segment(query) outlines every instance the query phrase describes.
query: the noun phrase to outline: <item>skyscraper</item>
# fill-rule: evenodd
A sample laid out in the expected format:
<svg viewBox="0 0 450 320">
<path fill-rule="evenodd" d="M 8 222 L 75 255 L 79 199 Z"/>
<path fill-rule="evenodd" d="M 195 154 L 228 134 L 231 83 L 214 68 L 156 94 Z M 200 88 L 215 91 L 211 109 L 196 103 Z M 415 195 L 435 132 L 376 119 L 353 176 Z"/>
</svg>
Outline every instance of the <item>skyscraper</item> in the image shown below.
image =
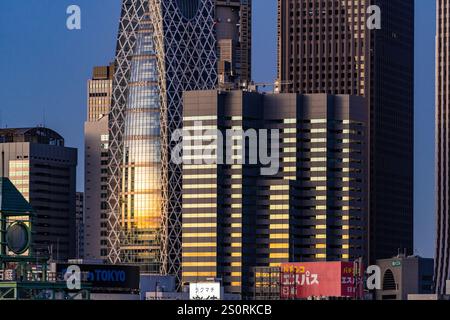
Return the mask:
<svg viewBox="0 0 450 320">
<path fill-rule="evenodd" d="M 150 11 L 153 15 L 152 22 L 155 29 L 155 42 L 161 90 L 161 141 L 163 213 L 162 242 L 162 273 L 176 274 L 180 277 L 181 261 L 181 222 L 182 182 L 182 167 L 171 160 L 171 152 L 178 142 L 172 140 L 172 134 L 182 127 L 183 108 L 182 103 L 182 95 L 184 91 L 197 90 L 206 90 L 216 88 L 218 83 L 215 26 L 215 1 L 209 0 L 178 0 L 174 1 L 150 0 Z"/>
<path fill-rule="evenodd" d="M 85 237 L 84 233 L 85 229 L 84 198 L 84 192 L 76 192 L 76 206 L 75 213 L 76 217 L 75 228 L 75 259 L 84 259 L 84 241 Z"/>
<path fill-rule="evenodd" d="M 446 0 L 437 0 L 437 7 L 436 65 L 436 190 L 437 194 L 436 198 L 437 224 L 436 252 L 435 261 L 435 279 L 436 293 L 443 294 L 446 292 L 446 280 L 450 280 L 450 234 L 449 229 L 450 225 L 449 190 L 450 167 L 449 158 L 449 153 L 450 141 L 448 135 L 448 127 L 450 120 L 448 110 L 450 105 L 449 96 L 450 91 L 448 87 L 448 75 L 450 70 L 449 57 L 449 50 L 450 40 L 448 36 L 450 28 L 450 3 Z"/>
<path fill-rule="evenodd" d="M 370 163 L 369 258 L 374 263 L 376 259 L 390 257 L 400 249 L 406 249 L 409 254 L 413 252 L 413 117 L 414 51 L 414 1 L 410 0 L 336 1 L 310 0 L 279 0 L 278 17 L 278 78 L 280 92 L 320 93 L 360 95 L 367 99 L 370 118 L 369 130 L 370 144 Z M 367 19 L 377 11 L 376 7 L 380 9 L 381 17 L 381 29 L 368 29 Z"/>
<path fill-rule="evenodd" d="M 167 273 L 179 275 L 181 264 L 181 166 L 171 162 L 171 150 L 177 142 L 171 140 L 172 133 L 182 127 L 182 91 L 215 89 L 218 84 L 218 65 L 216 28 L 221 25 L 216 20 L 216 2 L 212 0 L 123 0 L 116 56 L 116 71 L 113 83 L 113 98 L 109 121 L 110 155 L 108 189 L 109 216 L 108 221 L 108 257 L 111 263 L 121 262 L 141 265 L 142 271 Z M 248 78 L 250 33 L 248 22 L 245 34 L 246 44 L 237 44 L 237 36 L 224 32 L 223 39 L 231 39 L 236 57 L 233 61 L 236 73 Z M 235 2 L 221 2 L 225 9 Z M 236 21 L 234 13 L 230 18 L 230 26 Z M 244 29 L 231 27 L 233 33 Z M 245 62 L 246 71 L 238 71 Z M 244 16 L 249 20 L 249 11 Z"/>
<path fill-rule="evenodd" d="M 76 257 L 76 180 L 77 150 L 65 146 L 64 138 L 53 130 L 46 128 L 39 127 L 35 128 L 13 128 L 0 130 L 0 149 L 3 163 L 0 167 L 0 174 L 10 180 L 32 206 L 36 214 L 33 227 L 34 249 L 37 254 L 44 255 L 49 254 L 54 260 L 65 261 Z"/>
<path fill-rule="evenodd" d="M 210 278 L 221 278 L 227 293 L 240 294 L 248 298 L 252 296 L 252 269 L 257 266 L 272 267 L 291 261 L 354 261 L 366 253 L 367 181 L 367 113 L 363 97 L 343 95 L 334 96 L 323 94 L 302 95 L 294 94 L 262 94 L 253 92 L 229 91 L 186 92 L 184 105 L 183 178 L 183 282 L 200 282 Z M 260 175 L 261 163 L 251 163 L 249 158 L 256 145 L 248 145 L 251 140 L 258 145 L 256 152 L 271 154 L 280 166 L 270 175 Z M 280 154 L 273 154 L 273 150 L 261 150 L 263 136 L 260 130 L 279 131 L 279 137 L 270 138 L 270 143 L 280 150 Z M 224 163 L 219 156 L 219 151 L 231 142 L 224 139 L 232 139 L 233 161 Z M 232 136 L 225 133 L 233 129 Z"/>
<path fill-rule="evenodd" d="M 107 66 L 94 67 L 92 77 L 88 82 L 88 97 L 87 120 L 84 127 L 85 141 L 85 194 L 84 201 L 85 205 L 84 246 L 84 258 L 94 260 L 101 260 L 105 261 L 107 258 L 107 181 L 109 136 L 108 129 L 108 115 L 111 107 L 112 85 L 112 81 L 114 74 L 114 64 Z"/>
<path fill-rule="evenodd" d="M 98 66 L 93 68 L 92 74 L 92 78 L 88 82 L 88 95 L 87 118 L 87 122 L 97 122 L 104 117 L 108 115 L 111 107 L 112 85 L 112 81 L 114 74 L 114 65 L 113 63 L 108 66 Z"/>
<path fill-rule="evenodd" d="M 110 159 L 108 171 L 108 258 L 111 263 L 139 264 L 144 272 L 158 272 L 160 268 L 160 245 L 162 219 L 161 176 L 160 90 L 153 33 L 154 29 L 150 18 L 149 2 L 144 0 L 123 1 L 116 55 L 116 70 L 113 82 L 113 92 L 112 105 L 109 117 L 109 149 Z"/>
<path fill-rule="evenodd" d="M 216 0 L 216 15 L 215 19 L 216 23 L 216 30 L 218 58 L 218 66 L 219 86 L 222 88 L 235 88 L 251 81 L 251 49 L 252 37 L 251 33 L 252 17 L 252 7 L 251 0 Z"/>
</svg>

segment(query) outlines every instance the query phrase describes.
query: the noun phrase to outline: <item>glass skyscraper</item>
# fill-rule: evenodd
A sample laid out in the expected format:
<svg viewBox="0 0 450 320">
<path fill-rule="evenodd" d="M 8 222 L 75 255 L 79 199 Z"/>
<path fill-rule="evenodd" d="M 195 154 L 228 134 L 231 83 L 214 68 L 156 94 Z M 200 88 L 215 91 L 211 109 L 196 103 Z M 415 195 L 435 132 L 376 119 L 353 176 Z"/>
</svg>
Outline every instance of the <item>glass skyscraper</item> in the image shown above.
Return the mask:
<svg viewBox="0 0 450 320">
<path fill-rule="evenodd" d="M 137 263 L 145 267 L 145 271 L 159 272 L 159 233 L 161 225 L 161 188 L 160 95 L 156 57 L 153 39 L 153 29 L 149 15 L 145 14 L 142 20 L 136 38 L 136 46 L 131 59 L 126 108 L 123 140 L 121 201 L 120 205 L 122 234 L 121 249 L 124 263 Z"/>
<path fill-rule="evenodd" d="M 112 263 L 140 264 L 142 272 L 157 272 L 179 275 L 181 263 L 181 167 L 171 162 L 171 147 L 177 143 L 171 141 L 172 132 L 182 127 L 182 91 L 212 89 L 217 86 L 217 62 L 214 13 L 216 8 L 213 0 L 123 0 L 116 54 L 116 70 L 113 86 L 113 101 L 109 119 L 110 153 L 108 188 L 109 217 L 108 222 L 108 259 Z"/>
<path fill-rule="evenodd" d="M 435 270 L 435 279 L 436 293 L 443 294 L 450 288 L 446 288 L 446 281 L 450 279 L 450 234 L 449 230 L 450 222 L 449 197 L 449 147 L 450 143 L 448 133 L 448 125 L 450 121 L 449 114 L 449 90 L 448 86 L 449 62 L 449 52 L 448 48 L 450 40 L 448 36 L 450 28 L 450 5 L 448 0 L 439 0 L 437 3 L 437 27 L 436 48 L 437 52 L 436 59 L 436 194 L 437 228 L 436 247 Z"/>
<path fill-rule="evenodd" d="M 370 263 L 375 263 L 377 259 L 388 258 L 404 248 L 409 255 L 413 253 L 413 233 L 414 121 L 414 0 L 373 0 L 343 1 L 301 0 L 278 0 L 278 76 L 280 83 L 279 91 L 286 93 L 300 93 L 307 94 L 318 93 L 358 95 L 366 98 L 370 116 L 369 129 L 370 160 L 369 165 L 369 222 L 368 255 Z M 367 26 L 368 18 L 374 14 L 374 5 L 380 8 L 381 29 L 372 29 Z"/>
<path fill-rule="evenodd" d="M 159 270 L 160 259 L 157 251 L 148 249 L 158 247 L 158 233 L 161 219 L 160 204 L 160 161 L 159 152 L 160 148 L 159 129 L 159 89 L 151 21 L 148 9 L 148 1 L 123 1 L 116 57 L 116 70 L 113 82 L 113 98 L 109 119 L 110 157 L 108 177 L 108 260 L 113 263 L 139 264 L 144 272 L 155 272 Z"/>
</svg>

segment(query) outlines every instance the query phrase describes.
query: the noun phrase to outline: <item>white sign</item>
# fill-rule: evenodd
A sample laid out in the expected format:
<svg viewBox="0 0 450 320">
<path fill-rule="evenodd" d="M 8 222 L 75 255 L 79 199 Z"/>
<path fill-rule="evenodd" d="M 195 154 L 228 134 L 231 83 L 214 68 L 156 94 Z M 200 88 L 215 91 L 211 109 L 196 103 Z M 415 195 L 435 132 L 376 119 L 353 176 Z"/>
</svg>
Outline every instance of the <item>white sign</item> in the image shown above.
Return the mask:
<svg viewBox="0 0 450 320">
<path fill-rule="evenodd" d="M 220 283 L 216 282 L 206 282 L 204 283 L 191 283 L 189 293 L 190 291 L 190 300 L 221 300 L 221 288 Z"/>
</svg>

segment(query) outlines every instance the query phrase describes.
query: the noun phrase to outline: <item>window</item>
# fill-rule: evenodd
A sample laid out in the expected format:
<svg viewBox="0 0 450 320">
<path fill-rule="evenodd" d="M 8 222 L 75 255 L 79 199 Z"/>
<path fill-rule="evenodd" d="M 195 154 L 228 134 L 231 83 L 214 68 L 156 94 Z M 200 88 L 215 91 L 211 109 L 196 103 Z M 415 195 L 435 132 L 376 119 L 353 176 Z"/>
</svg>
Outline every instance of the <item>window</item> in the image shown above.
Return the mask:
<svg viewBox="0 0 450 320">
<path fill-rule="evenodd" d="M 395 280 L 393 272 L 389 269 L 385 272 L 383 279 L 383 290 L 397 290 L 397 286 Z"/>
</svg>

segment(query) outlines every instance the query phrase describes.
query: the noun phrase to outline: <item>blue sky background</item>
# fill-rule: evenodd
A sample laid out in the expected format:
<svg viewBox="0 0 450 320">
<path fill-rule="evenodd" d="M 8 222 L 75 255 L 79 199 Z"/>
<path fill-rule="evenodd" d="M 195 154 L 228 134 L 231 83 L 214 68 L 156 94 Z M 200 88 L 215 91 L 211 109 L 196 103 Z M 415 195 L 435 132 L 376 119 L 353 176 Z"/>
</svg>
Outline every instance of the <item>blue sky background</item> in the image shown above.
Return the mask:
<svg viewBox="0 0 450 320">
<path fill-rule="evenodd" d="M 108 64 L 114 57 L 121 0 L 19 0 L 9 1 L 1 0 L 0 5 L 0 126 L 17 127 L 33 126 L 43 124 L 57 131 L 65 137 L 67 145 L 79 148 L 78 189 L 83 190 L 83 123 L 86 117 L 86 81 L 90 78 L 92 66 Z M 434 256 L 434 117 L 435 1 L 425 0 L 416 0 L 416 117 L 415 212 L 416 252 L 424 256 Z M 272 82 L 276 77 L 276 0 L 254 0 L 254 44 L 253 48 L 254 78 L 256 82 Z M 66 29 L 66 9 L 71 4 L 78 4 L 82 10 L 82 31 L 70 31 Z"/>
</svg>

